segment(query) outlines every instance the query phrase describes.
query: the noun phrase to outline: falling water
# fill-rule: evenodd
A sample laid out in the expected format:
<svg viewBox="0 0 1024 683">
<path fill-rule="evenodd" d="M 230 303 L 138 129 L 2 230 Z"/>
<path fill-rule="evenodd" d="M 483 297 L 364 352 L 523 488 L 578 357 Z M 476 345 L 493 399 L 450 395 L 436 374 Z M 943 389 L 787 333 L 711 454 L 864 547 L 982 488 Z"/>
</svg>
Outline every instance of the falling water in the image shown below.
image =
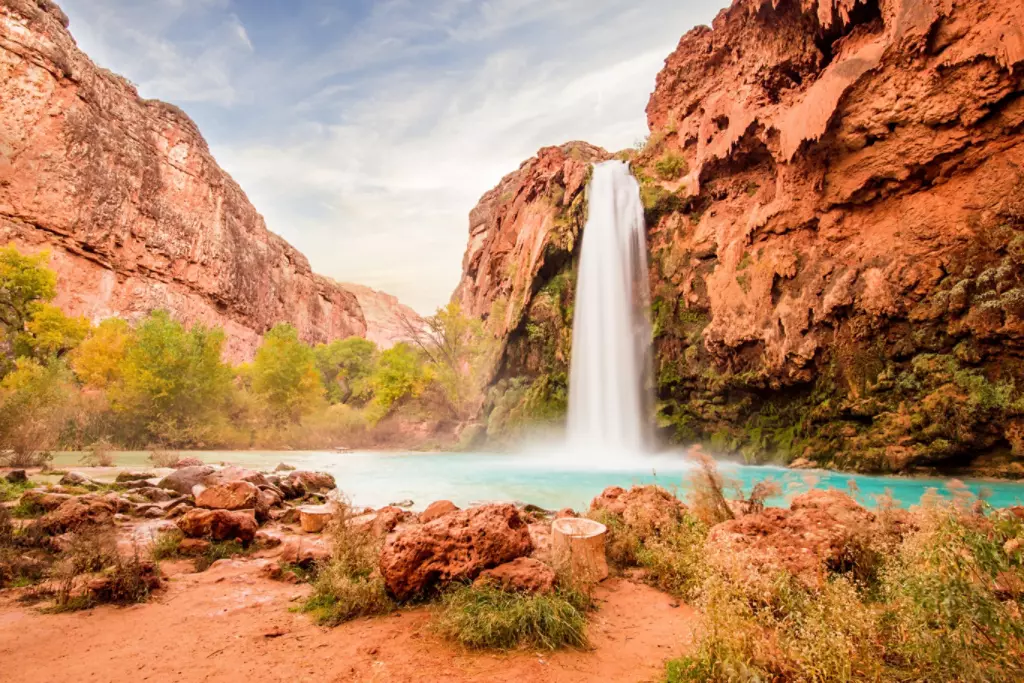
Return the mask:
<svg viewBox="0 0 1024 683">
<path fill-rule="evenodd" d="M 625 162 L 610 161 L 595 166 L 589 190 L 589 213 L 584 231 L 577 286 L 570 381 L 569 418 L 569 439 L 574 453 L 592 462 L 602 457 L 622 461 L 622 455 L 644 452 L 649 445 L 652 397 L 650 364 L 651 332 L 649 317 L 650 304 L 644 214 L 638 184 Z"/>
</svg>

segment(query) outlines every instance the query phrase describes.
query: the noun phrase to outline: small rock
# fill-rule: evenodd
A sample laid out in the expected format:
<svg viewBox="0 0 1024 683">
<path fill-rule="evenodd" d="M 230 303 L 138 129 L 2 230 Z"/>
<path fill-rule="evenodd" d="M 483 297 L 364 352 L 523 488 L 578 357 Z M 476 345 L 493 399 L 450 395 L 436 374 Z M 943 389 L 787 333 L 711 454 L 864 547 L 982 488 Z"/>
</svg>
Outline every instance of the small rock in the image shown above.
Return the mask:
<svg viewBox="0 0 1024 683">
<path fill-rule="evenodd" d="M 155 477 L 156 475 L 150 472 L 135 472 L 124 471 L 119 472 L 115 480 L 118 483 L 127 483 L 131 482 L 144 481 Z"/>
<path fill-rule="evenodd" d="M 280 463 L 275 467 L 274 472 L 289 472 L 297 470 L 294 466 L 284 463 Z"/>
<path fill-rule="evenodd" d="M 323 562 L 330 558 L 330 553 L 323 538 L 303 538 L 292 536 L 285 539 L 280 547 L 277 557 L 283 562 L 304 567 L 309 567 L 319 562 Z"/>
<path fill-rule="evenodd" d="M 14 470 L 9 472 L 8 472 L 5 478 L 7 482 L 14 484 L 24 483 L 28 481 L 27 472 L 24 470 Z"/>
<path fill-rule="evenodd" d="M 563 508 L 556 512 L 555 519 L 572 518 L 576 518 L 580 516 L 579 514 L 575 512 L 572 508 Z"/>
<path fill-rule="evenodd" d="M 409 509 L 413 507 L 415 503 L 410 499 L 404 499 L 404 500 L 390 504 L 390 506 L 395 507 L 406 509 Z"/>
<path fill-rule="evenodd" d="M 333 517 L 334 511 L 332 507 L 328 506 L 305 506 L 298 508 L 300 525 L 303 531 L 310 533 L 320 533 L 329 523 Z"/>
<path fill-rule="evenodd" d="M 192 467 L 200 467 L 205 466 L 205 463 L 200 459 L 192 457 L 185 457 L 183 458 L 179 458 L 171 467 L 175 469 L 180 469 Z"/>
<path fill-rule="evenodd" d="M 211 545 L 210 541 L 204 539 L 194 538 L 185 538 L 180 543 L 178 547 L 179 554 L 187 556 L 200 556 L 206 553 L 209 549 Z"/>
<path fill-rule="evenodd" d="M 27 507 L 36 507 L 48 511 L 55 510 L 68 500 L 74 498 L 71 495 L 62 493 L 50 492 L 40 489 L 33 489 L 24 492 L 20 498 L 20 502 Z"/>
<path fill-rule="evenodd" d="M 430 504 L 419 516 L 420 521 L 425 524 L 452 512 L 460 510 L 455 504 L 447 500 L 440 500 Z"/>
<path fill-rule="evenodd" d="M 254 511 L 244 511 L 214 510 L 195 508 L 188 511 L 177 520 L 177 525 L 186 536 L 193 538 L 208 538 L 216 541 L 237 540 L 247 543 L 252 541 L 258 528 Z"/>
<path fill-rule="evenodd" d="M 112 522 L 115 515 L 119 510 L 107 500 L 88 500 L 83 497 L 68 499 L 56 509 L 40 518 L 37 523 L 42 530 L 51 535 L 57 535 L 76 530 L 85 526 L 97 524 L 108 524 Z"/>
<path fill-rule="evenodd" d="M 545 594 L 553 591 L 556 578 L 555 571 L 547 565 L 535 559 L 524 557 L 520 557 L 512 561 L 502 564 L 492 569 L 484 570 L 479 576 L 475 583 L 479 585 L 490 585 L 508 592 L 516 592 L 528 594 Z"/>
<path fill-rule="evenodd" d="M 334 477 L 328 474 L 324 473 L 297 470 L 290 473 L 282 482 L 282 484 L 288 484 L 292 489 L 300 491 L 307 494 L 312 493 L 328 492 L 336 488 L 336 483 Z M 283 485 L 281 490 L 286 490 Z"/>
<path fill-rule="evenodd" d="M 256 533 L 254 541 L 261 546 L 267 548 L 272 548 L 280 546 L 283 540 L 279 533 L 262 529 Z"/>
</svg>

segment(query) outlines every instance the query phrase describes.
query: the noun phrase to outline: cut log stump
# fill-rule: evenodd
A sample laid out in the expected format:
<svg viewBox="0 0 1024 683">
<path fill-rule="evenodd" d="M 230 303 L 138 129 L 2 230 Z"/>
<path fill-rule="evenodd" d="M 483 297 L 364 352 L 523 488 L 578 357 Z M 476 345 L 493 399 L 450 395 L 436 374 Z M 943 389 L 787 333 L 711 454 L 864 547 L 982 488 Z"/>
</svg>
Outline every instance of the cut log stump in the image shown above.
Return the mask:
<svg viewBox="0 0 1024 683">
<path fill-rule="evenodd" d="M 334 511 L 331 505 L 321 505 L 319 506 L 305 506 L 298 508 L 300 525 L 303 531 L 310 533 L 318 533 L 322 531 L 332 519 Z"/>
<path fill-rule="evenodd" d="M 605 545 L 607 529 L 604 525 L 590 519 L 569 517 L 554 520 L 552 524 L 552 551 L 556 568 L 583 582 L 595 583 L 607 578 L 609 572 L 606 558 Z"/>
</svg>

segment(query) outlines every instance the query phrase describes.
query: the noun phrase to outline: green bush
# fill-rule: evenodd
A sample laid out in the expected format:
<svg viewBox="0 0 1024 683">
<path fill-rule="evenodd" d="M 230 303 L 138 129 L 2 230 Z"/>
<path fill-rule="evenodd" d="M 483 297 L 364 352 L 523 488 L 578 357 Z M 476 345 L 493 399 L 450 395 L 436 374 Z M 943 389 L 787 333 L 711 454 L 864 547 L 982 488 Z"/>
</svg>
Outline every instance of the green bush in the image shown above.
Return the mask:
<svg viewBox="0 0 1024 683">
<path fill-rule="evenodd" d="M 577 596 L 558 592 L 548 595 L 526 595 L 502 591 L 492 587 L 461 586 L 445 594 L 435 616 L 434 627 L 441 636 L 472 649 L 486 649 L 507 650 L 522 647 L 551 650 L 566 648 L 582 648 L 587 646 L 586 616 Z"/>
<path fill-rule="evenodd" d="M 667 181 L 673 181 L 678 179 L 688 172 L 688 166 L 685 160 L 681 155 L 670 153 L 660 159 L 655 164 L 655 170 L 660 179 Z"/>
</svg>

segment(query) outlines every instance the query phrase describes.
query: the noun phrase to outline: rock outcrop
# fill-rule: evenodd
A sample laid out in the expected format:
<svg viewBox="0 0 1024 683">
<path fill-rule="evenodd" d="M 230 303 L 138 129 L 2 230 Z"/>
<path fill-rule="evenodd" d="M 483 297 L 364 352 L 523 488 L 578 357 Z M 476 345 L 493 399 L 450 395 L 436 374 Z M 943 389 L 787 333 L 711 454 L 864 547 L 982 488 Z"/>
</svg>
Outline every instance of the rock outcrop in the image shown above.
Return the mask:
<svg viewBox="0 0 1024 683">
<path fill-rule="evenodd" d="M 349 283 L 341 283 L 341 287 L 356 297 L 366 324 L 365 338 L 376 343 L 381 350 L 389 349 L 398 343 L 412 340 L 415 333 L 423 328 L 423 320 L 414 310 L 400 302 L 395 296 L 361 285 Z"/>
<path fill-rule="evenodd" d="M 818 464 L 877 472 L 962 467 L 1024 476 L 1024 423 L 1020 410 L 1024 373 L 1024 1 L 868 0 L 735 0 L 713 23 L 685 35 L 661 72 L 647 110 L 651 134 L 644 149 L 630 154 L 647 211 L 660 422 L 675 441 L 710 440 L 717 451 L 788 460 L 803 456 Z M 550 197 L 571 196 L 575 183 L 551 175 L 543 195 L 492 190 L 474 213 L 464 282 L 456 293 L 478 315 L 522 292 L 499 326 L 509 340 L 498 376 L 506 393 L 529 384 L 533 404 L 556 405 L 562 386 L 550 387 L 566 366 L 565 320 L 571 309 L 573 243 L 560 251 L 556 234 L 503 216 L 549 215 Z M 491 402 L 487 427 L 498 427 L 525 402 L 520 398 Z M 509 180 L 515 187 L 554 152 L 546 150 Z"/>
<path fill-rule="evenodd" d="M 366 333 L 366 324 L 355 296 L 332 281 L 314 274 L 304 256 L 268 229 L 239 186 L 216 163 L 193 121 L 173 105 L 142 99 L 128 81 L 92 63 L 75 45 L 64 15 L 50 0 L 5 0 L 0 5 L 0 243 L 12 242 L 29 251 L 48 249 L 60 282 L 57 302 L 66 312 L 97 320 L 113 316 L 134 320 L 160 307 L 184 322 L 223 326 L 227 336 L 227 355 L 234 360 L 249 359 L 266 329 L 283 320 L 295 324 L 302 338 L 312 343 Z"/>
<path fill-rule="evenodd" d="M 514 505 L 501 505 L 488 505 L 450 513 L 427 524 L 411 526 L 390 536 L 384 546 L 380 558 L 380 571 L 389 592 L 400 601 L 453 581 L 473 580 L 483 571 L 527 555 L 533 550 L 529 531 Z"/>
</svg>

